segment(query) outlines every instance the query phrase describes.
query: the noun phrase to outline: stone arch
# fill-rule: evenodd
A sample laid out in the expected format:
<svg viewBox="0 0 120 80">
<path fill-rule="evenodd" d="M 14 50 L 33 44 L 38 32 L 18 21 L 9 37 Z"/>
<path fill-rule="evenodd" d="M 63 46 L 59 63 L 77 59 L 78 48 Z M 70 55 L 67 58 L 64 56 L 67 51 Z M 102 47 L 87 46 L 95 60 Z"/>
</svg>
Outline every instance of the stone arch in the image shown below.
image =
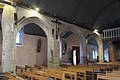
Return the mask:
<svg viewBox="0 0 120 80">
<path fill-rule="evenodd" d="M 98 52 L 99 58 L 99 62 L 103 62 L 104 58 L 103 53 L 103 46 L 102 37 L 101 37 L 99 33 L 99 35 L 95 33 L 93 33 L 90 35 L 91 36 L 86 39 L 92 38 L 91 37 L 95 39 L 98 45 Z"/>
<path fill-rule="evenodd" d="M 80 48 L 81 46 L 80 53 L 80 63 L 82 64 L 86 64 L 86 63 L 85 59 L 87 55 L 86 52 L 86 44 L 85 37 L 82 32 L 81 29 L 70 25 L 68 29 L 68 27 L 60 31 L 59 36 L 66 32 L 70 31 L 74 33 L 72 34 L 75 34 L 78 38 L 80 41 Z"/>
<path fill-rule="evenodd" d="M 98 45 L 101 44 L 102 41 L 100 36 L 95 33 L 93 33 L 89 36 L 91 37 L 88 37 L 88 39 L 92 37 L 95 39 Z"/>
<path fill-rule="evenodd" d="M 66 32 L 70 31 L 74 33 L 81 41 L 86 38 L 84 36 L 80 29 L 76 28 L 78 27 L 68 26 L 71 28 L 68 28 L 68 27 L 64 29 L 59 32 L 59 36 Z"/>
<path fill-rule="evenodd" d="M 47 25 L 44 21 L 37 17 L 30 17 L 23 20 L 23 21 L 19 23 L 15 29 L 15 33 L 17 36 L 17 32 L 24 26 L 30 23 L 35 23 L 36 24 L 43 29 L 44 32 L 46 33 L 47 37 L 52 36 L 50 33 L 50 30 L 48 24 Z"/>
<path fill-rule="evenodd" d="M 14 37 L 16 39 L 17 32 L 23 27 L 28 24 L 33 23 L 37 25 L 42 29 L 43 29 L 43 30 L 45 33 L 47 37 L 47 52 L 48 50 L 47 55 L 47 63 L 49 66 L 49 61 L 50 55 L 49 57 L 50 53 L 49 55 L 51 48 L 50 50 L 51 47 L 50 46 L 52 35 L 50 31 L 51 31 L 50 27 L 47 25 L 49 24 L 47 24 L 42 20 L 38 17 L 29 17 L 27 18 L 26 18 L 18 24 L 16 26 L 14 34 L 15 34 Z"/>
</svg>

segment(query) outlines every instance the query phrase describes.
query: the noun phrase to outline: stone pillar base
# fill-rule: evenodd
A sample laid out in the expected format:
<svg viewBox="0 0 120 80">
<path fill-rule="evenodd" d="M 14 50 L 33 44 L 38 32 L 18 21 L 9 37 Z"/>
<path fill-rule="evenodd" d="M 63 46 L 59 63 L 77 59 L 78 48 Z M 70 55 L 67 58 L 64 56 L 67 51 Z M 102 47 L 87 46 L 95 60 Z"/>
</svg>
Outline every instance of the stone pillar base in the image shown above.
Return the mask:
<svg viewBox="0 0 120 80">
<path fill-rule="evenodd" d="M 49 68 L 55 68 L 56 69 L 60 67 L 59 64 L 59 62 L 55 62 L 51 61 L 49 62 L 50 64 Z"/>
</svg>

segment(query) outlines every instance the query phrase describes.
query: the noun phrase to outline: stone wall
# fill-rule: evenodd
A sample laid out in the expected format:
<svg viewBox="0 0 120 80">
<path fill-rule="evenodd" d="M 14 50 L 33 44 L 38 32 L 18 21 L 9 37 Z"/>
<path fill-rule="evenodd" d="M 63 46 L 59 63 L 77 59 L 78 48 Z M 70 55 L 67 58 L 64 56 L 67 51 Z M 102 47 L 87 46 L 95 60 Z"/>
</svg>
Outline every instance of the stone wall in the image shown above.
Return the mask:
<svg viewBox="0 0 120 80">
<path fill-rule="evenodd" d="M 47 64 L 47 38 L 46 37 L 38 36 L 33 35 L 23 34 L 23 45 L 17 45 L 16 61 L 16 64 L 20 66 L 28 65 L 33 66 L 35 64 L 39 65 L 46 64 Z M 41 39 L 41 50 L 38 54 L 36 50 L 37 44 L 37 42 L 40 37 Z"/>
<path fill-rule="evenodd" d="M 77 36 L 76 36 L 72 33 L 70 36 L 62 40 L 67 43 L 67 47 L 66 52 L 63 56 L 62 61 L 65 62 L 70 62 L 69 57 L 70 53 L 72 49 L 72 46 L 76 46 L 79 47 L 80 46 L 80 42 Z"/>
</svg>

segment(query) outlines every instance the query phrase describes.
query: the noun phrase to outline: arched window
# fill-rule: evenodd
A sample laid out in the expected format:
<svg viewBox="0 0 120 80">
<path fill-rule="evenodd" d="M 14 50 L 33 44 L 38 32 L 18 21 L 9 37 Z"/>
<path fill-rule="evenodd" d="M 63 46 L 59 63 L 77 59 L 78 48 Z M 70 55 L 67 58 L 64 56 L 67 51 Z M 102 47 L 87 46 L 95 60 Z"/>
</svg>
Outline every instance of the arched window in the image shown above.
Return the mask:
<svg viewBox="0 0 120 80">
<path fill-rule="evenodd" d="M 17 33 L 16 40 L 16 45 L 22 45 L 22 31 L 20 31 Z"/>
</svg>

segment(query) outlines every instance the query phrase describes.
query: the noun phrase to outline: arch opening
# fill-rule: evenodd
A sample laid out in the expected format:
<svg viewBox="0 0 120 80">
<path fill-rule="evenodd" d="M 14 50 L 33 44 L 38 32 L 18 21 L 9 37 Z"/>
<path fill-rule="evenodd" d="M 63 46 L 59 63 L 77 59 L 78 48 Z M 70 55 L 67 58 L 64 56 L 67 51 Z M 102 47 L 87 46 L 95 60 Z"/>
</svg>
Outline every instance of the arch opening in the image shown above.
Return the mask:
<svg viewBox="0 0 120 80">
<path fill-rule="evenodd" d="M 104 58 L 103 47 L 103 43 L 101 35 L 98 33 L 99 34 L 94 33 L 90 34 L 90 35 L 87 39 L 87 43 L 88 41 L 91 37 L 92 37 L 94 41 L 90 41 L 96 43 L 98 47 L 98 51 L 97 49 L 98 53 L 97 59 L 93 60 L 92 62 L 94 63 L 99 62 L 100 63 L 104 62 Z M 89 63 L 89 60 L 88 61 Z M 91 61 L 90 62 L 91 64 Z"/>
<path fill-rule="evenodd" d="M 47 42 L 47 36 L 45 32 L 41 27 L 41 26 L 35 23 L 30 23 L 23 25 L 21 29 L 16 33 L 19 35 L 15 35 L 17 36 L 16 39 L 17 42 L 17 37 L 20 36 L 20 38 L 18 38 L 23 40 L 19 41 L 22 43 L 19 45 L 16 44 L 16 65 L 21 66 L 29 65 L 30 66 L 38 65 L 39 66 L 43 66 L 47 67 L 48 63 L 48 59 L 47 55 L 48 56 L 47 52 L 48 48 L 46 47 L 48 47 Z"/>
<path fill-rule="evenodd" d="M 98 44 L 95 38 L 94 37 L 90 37 L 88 40 L 87 45 L 87 55 L 88 63 L 100 62 L 99 61 L 99 60 L 98 57 L 99 59 L 98 54 L 99 54 L 98 51 Z"/>
<path fill-rule="evenodd" d="M 75 35 L 77 34 L 75 34 L 71 31 L 66 31 L 68 32 L 64 32 L 64 33 L 60 35 L 60 64 L 63 65 L 76 65 L 80 63 L 80 42 L 78 36 Z"/>
</svg>

